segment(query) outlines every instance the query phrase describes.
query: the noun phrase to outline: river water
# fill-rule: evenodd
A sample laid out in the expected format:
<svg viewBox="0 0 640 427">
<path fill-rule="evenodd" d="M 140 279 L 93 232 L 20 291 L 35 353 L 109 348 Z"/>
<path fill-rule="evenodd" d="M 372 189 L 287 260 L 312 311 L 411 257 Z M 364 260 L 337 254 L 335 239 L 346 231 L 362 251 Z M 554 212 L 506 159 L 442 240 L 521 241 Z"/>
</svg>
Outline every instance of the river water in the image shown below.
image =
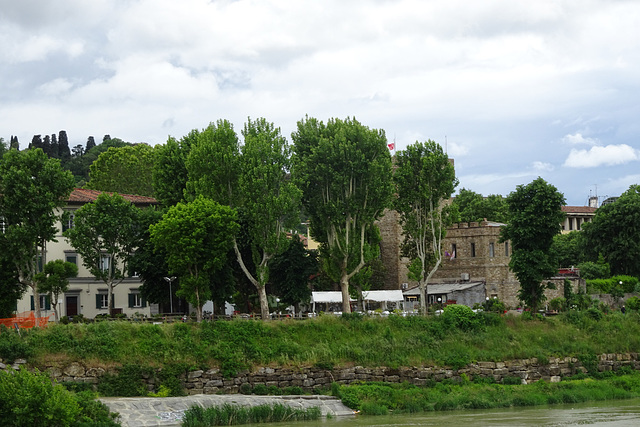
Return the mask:
<svg viewBox="0 0 640 427">
<path fill-rule="evenodd" d="M 332 419 L 314 422 L 284 423 L 270 424 L 275 427 L 306 427 L 317 425 L 324 427 L 355 427 L 368 426 L 372 427 L 395 426 L 444 426 L 448 427 L 467 426 L 471 427 L 508 426 L 540 426 L 555 427 L 578 426 L 617 427 L 635 427 L 640 426 L 640 398 L 639 399 L 622 400 L 526 408 L 512 408 L 488 410 L 476 410 L 439 412 L 404 415 L 374 416 L 358 416 L 354 418 Z"/>
</svg>

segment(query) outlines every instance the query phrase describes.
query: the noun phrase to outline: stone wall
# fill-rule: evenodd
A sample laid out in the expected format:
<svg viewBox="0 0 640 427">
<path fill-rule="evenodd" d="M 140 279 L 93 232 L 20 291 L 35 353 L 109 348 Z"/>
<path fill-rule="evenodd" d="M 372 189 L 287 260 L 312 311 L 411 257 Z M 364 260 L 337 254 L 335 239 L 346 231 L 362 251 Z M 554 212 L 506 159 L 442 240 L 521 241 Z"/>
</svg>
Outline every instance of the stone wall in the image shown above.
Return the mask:
<svg viewBox="0 0 640 427">
<path fill-rule="evenodd" d="M 381 381 L 395 383 L 407 382 L 419 386 L 448 379 L 455 381 L 462 381 L 463 375 L 470 380 L 477 377 L 492 378 L 499 383 L 506 377 L 515 377 L 520 379 L 523 384 L 531 383 L 540 380 L 558 382 L 564 377 L 587 371 L 576 357 L 564 358 L 550 358 L 547 363 L 540 363 L 536 358 L 514 360 L 502 362 L 477 362 L 457 370 L 440 367 L 405 367 L 396 369 L 384 367 L 368 368 L 358 366 L 349 368 L 323 369 L 314 367 L 298 368 L 277 368 L 265 367 L 239 373 L 235 378 L 224 378 L 219 369 L 199 370 L 189 372 L 181 378 L 184 387 L 188 394 L 214 394 L 218 393 L 231 394 L 238 393 L 245 387 L 252 388 L 259 385 L 283 388 L 297 386 L 308 392 L 312 392 L 330 388 L 331 383 L 348 384 L 358 381 Z M 64 368 L 52 367 L 44 368 L 56 382 L 71 381 L 97 384 L 100 378 L 106 371 L 101 368 L 88 368 L 79 363 L 72 363 Z M 640 362 L 638 353 L 627 353 L 623 354 L 603 354 L 599 356 L 598 367 L 599 371 L 615 371 L 624 367 L 640 371 Z M 25 360 L 20 360 L 12 365 L 6 366 L 0 362 L 0 369 L 14 369 L 25 366 Z M 149 390 L 153 390 L 156 386 L 153 378 L 146 379 Z"/>
</svg>

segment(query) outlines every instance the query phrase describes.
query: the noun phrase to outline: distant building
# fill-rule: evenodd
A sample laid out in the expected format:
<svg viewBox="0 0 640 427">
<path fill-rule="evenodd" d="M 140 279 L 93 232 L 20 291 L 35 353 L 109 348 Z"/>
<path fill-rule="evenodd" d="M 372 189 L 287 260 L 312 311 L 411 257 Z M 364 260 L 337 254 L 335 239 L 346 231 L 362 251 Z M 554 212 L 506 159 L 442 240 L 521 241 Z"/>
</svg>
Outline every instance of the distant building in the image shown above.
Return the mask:
<svg viewBox="0 0 640 427">
<path fill-rule="evenodd" d="M 66 206 L 61 210 L 68 213 L 64 222 L 58 222 L 58 230 L 54 241 L 46 242 L 45 259 L 40 261 L 38 265 L 43 265 L 49 261 L 59 259 L 76 264 L 78 268 L 78 276 L 69 280 L 69 290 L 60 297 L 58 304 L 58 312 L 60 316 L 74 316 L 81 314 L 88 318 L 92 318 L 99 314 L 107 314 L 107 285 L 90 274 L 88 269 L 83 265 L 81 258 L 62 233 L 66 230 L 73 227 L 74 212 L 84 204 L 93 202 L 103 192 L 79 188 L 73 190 L 67 201 Z M 158 312 L 157 304 L 148 304 L 140 293 L 141 280 L 133 272 L 130 276 L 126 278 L 114 288 L 113 303 L 115 313 L 123 313 L 130 317 L 136 313 L 149 316 Z M 21 312 L 34 310 L 33 292 L 29 289 L 18 303 L 16 311 Z M 130 195 L 121 195 L 127 200 L 139 207 L 147 207 L 156 204 L 156 200 L 150 197 Z M 54 314 L 49 300 L 49 297 L 41 294 L 42 317 Z"/>
<path fill-rule="evenodd" d="M 595 216 L 598 207 L 586 206 L 563 206 L 562 209 L 566 216 L 562 224 L 562 233 L 566 234 L 572 231 L 579 231 L 584 223 L 591 222 Z"/>
</svg>

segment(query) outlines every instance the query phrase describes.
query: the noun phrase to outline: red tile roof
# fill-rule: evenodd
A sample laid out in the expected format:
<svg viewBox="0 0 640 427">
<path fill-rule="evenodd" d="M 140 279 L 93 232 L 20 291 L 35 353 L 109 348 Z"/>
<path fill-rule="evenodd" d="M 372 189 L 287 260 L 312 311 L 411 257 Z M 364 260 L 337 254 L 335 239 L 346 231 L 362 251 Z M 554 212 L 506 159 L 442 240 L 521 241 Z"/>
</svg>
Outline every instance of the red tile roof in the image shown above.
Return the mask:
<svg viewBox="0 0 640 427">
<path fill-rule="evenodd" d="M 562 206 L 562 211 L 566 213 L 577 213 L 592 214 L 596 212 L 597 208 L 586 206 Z"/>
<path fill-rule="evenodd" d="M 79 188 L 75 188 L 72 192 L 67 200 L 71 204 L 80 204 L 89 203 L 95 201 L 99 195 L 103 193 L 114 194 L 110 192 L 106 192 L 95 190 Z M 134 204 L 139 205 L 149 205 L 156 204 L 157 200 L 151 197 L 134 195 L 120 194 L 124 199 L 129 201 Z"/>
</svg>

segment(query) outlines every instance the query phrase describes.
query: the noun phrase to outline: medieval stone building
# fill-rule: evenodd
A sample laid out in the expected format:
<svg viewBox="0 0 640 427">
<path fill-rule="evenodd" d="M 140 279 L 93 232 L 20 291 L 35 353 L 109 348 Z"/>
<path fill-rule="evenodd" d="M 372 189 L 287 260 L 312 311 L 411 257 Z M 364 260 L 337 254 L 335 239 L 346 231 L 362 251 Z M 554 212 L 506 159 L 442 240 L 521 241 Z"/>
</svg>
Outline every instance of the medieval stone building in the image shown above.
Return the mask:
<svg viewBox="0 0 640 427">
<path fill-rule="evenodd" d="M 431 279 L 429 284 L 454 284 L 484 282 L 485 298 L 497 297 L 510 307 L 515 308 L 520 304 L 517 295 L 520 285 L 515 276 L 508 266 L 511 253 L 510 241 L 500 243 L 500 230 L 504 224 L 488 221 L 455 224 L 447 230 L 442 249 L 445 256 L 439 268 Z M 388 210 L 378 223 L 382 237 L 381 248 L 381 256 L 385 271 L 385 284 L 387 289 L 410 289 L 417 286 L 417 282 L 408 279 L 408 259 L 401 256 L 400 247 L 403 240 L 402 230 L 397 212 Z M 563 284 L 565 277 L 572 282 L 574 291 L 578 291 L 579 281 L 577 274 L 569 274 L 550 279 L 556 286 L 555 290 L 546 290 L 547 299 L 563 296 Z"/>
</svg>

